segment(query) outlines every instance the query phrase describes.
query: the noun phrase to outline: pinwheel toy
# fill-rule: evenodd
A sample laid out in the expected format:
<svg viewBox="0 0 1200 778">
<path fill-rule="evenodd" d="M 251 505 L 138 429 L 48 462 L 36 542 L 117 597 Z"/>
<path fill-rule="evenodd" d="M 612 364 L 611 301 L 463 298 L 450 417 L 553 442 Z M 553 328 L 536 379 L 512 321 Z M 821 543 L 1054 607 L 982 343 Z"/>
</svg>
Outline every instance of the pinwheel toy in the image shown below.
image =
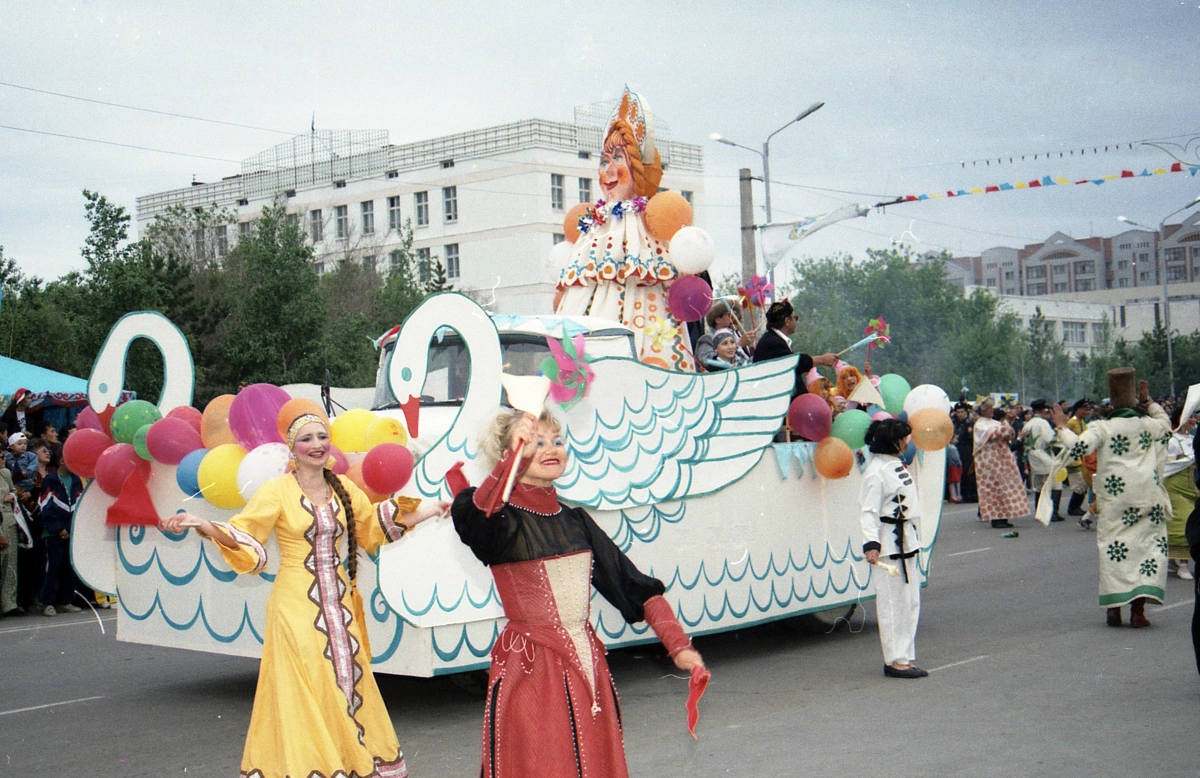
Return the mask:
<svg viewBox="0 0 1200 778">
<path fill-rule="evenodd" d="M 589 364 L 591 360 L 585 353 L 585 339 L 582 333 L 571 339 L 564 338 L 561 342 L 553 337 L 547 337 L 547 343 L 552 355 L 543 359 L 540 365 L 541 374 L 551 381 L 550 398 L 561 405 L 564 409 L 569 409 L 586 396 L 589 388 L 594 379 L 594 373 Z"/>
</svg>

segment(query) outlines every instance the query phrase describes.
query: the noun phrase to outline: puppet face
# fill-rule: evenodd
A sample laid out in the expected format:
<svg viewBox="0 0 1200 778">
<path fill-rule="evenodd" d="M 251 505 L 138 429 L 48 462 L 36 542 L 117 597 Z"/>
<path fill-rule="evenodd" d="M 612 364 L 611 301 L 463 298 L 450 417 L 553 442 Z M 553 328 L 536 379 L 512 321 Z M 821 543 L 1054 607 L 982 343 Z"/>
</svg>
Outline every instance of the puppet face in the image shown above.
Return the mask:
<svg viewBox="0 0 1200 778">
<path fill-rule="evenodd" d="M 715 348 L 716 352 L 719 358 L 727 362 L 732 362 L 736 354 L 737 346 L 736 340 L 732 338 L 726 338 Z"/>
<path fill-rule="evenodd" d="M 541 481 L 553 481 L 562 476 L 567 464 L 567 453 L 562 432 L 547 424 L 539 421 L 536 441 L 532 460 L 525 474 L 526 478 Z"/>
<path fill-rule="evenodd" d="M 297 434 L 293 445 L 292 452 L 298 466 L 302 463 L 314 467 L 323 468 L 329 456 L 331 444 L 328 431 L 324 424 L 317 422 L 312 422 L 303 426 Z"/>
<path fill-rule="evenodd" d="M 606 202 L 628 201 L 635 197 L 633 176 L 625 144 L 614 133 L 605 143 L 599 167 L 599 181 Z"/>
<path fill-rule="evenodd" d="M 859 379 L 852 371 L 845 376 L 845 383 L 848 390 L 853 391 L 859 383 Z"/>
</svg>

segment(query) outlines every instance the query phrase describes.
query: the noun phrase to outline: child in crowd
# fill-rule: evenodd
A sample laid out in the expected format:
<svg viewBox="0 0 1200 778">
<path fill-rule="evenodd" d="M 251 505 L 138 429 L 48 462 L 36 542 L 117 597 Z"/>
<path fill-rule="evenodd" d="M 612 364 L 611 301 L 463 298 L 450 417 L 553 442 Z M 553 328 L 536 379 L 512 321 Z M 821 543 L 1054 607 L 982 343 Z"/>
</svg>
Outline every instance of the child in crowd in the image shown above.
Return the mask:
<svg viewBox="0 0 1200 778">
<path fill-rule="evenodd" d="M 14 486 L 28 494 L 34 490 L 34 475 L 38 468 L 36 453 L 28 450 L 29 444 L 27 436 L 21 432 L 17 432 L 10 435 L 8 439 L 9 450 L 5 457 L 5 462 L 12 475 Z"/>
<path fill-rule="evenodd" d="M 740 348 L 736 334 L 730 329 L 720 329 L 712 335 L 713 355 L 708 357 L 703 360 L 704 367 L 710 371 L 718 371 L 750 364 L 750 356 Z"/>
</svg>

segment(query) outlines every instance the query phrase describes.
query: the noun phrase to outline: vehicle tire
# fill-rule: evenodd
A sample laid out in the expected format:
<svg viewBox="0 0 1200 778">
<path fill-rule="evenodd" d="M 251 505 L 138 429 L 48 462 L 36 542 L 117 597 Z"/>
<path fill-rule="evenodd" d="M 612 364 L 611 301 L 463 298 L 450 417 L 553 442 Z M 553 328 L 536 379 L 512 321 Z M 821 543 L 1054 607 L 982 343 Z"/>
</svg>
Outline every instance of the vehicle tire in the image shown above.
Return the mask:
<svg viewBox="0 0 1200 778">
<path fill-rule="evenodd" d="M 473 697 L 486 700 L 489 682 L 489 672 L 485 670 L 473 670 L 464 672 L 451 674 L 449 678 L 450 682 L 458 688 Z"/>
</svg>

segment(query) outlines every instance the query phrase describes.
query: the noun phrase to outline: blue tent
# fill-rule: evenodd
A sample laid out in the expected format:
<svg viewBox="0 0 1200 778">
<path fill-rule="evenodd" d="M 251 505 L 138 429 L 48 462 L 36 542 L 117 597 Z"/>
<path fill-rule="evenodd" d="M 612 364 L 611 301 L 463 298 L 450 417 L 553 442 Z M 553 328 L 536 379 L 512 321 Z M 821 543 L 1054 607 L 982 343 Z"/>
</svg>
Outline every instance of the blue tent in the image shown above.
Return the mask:
<svg viewBox="0 0 1200 778">
<path fill-rule="evenodd" d="M 26 363 L 0 355 L 0 412 L 7 408 L 16 390 L 20 388 L 27 389 L 32 394 L 31 410 L 41 410 L 47 420 L 61 427 L 74 418 L 87 403 L 87 380 Z M 133 393 L 126 391 L 122 397 L 123 401 L 133 398 Z"/>
</svg>

